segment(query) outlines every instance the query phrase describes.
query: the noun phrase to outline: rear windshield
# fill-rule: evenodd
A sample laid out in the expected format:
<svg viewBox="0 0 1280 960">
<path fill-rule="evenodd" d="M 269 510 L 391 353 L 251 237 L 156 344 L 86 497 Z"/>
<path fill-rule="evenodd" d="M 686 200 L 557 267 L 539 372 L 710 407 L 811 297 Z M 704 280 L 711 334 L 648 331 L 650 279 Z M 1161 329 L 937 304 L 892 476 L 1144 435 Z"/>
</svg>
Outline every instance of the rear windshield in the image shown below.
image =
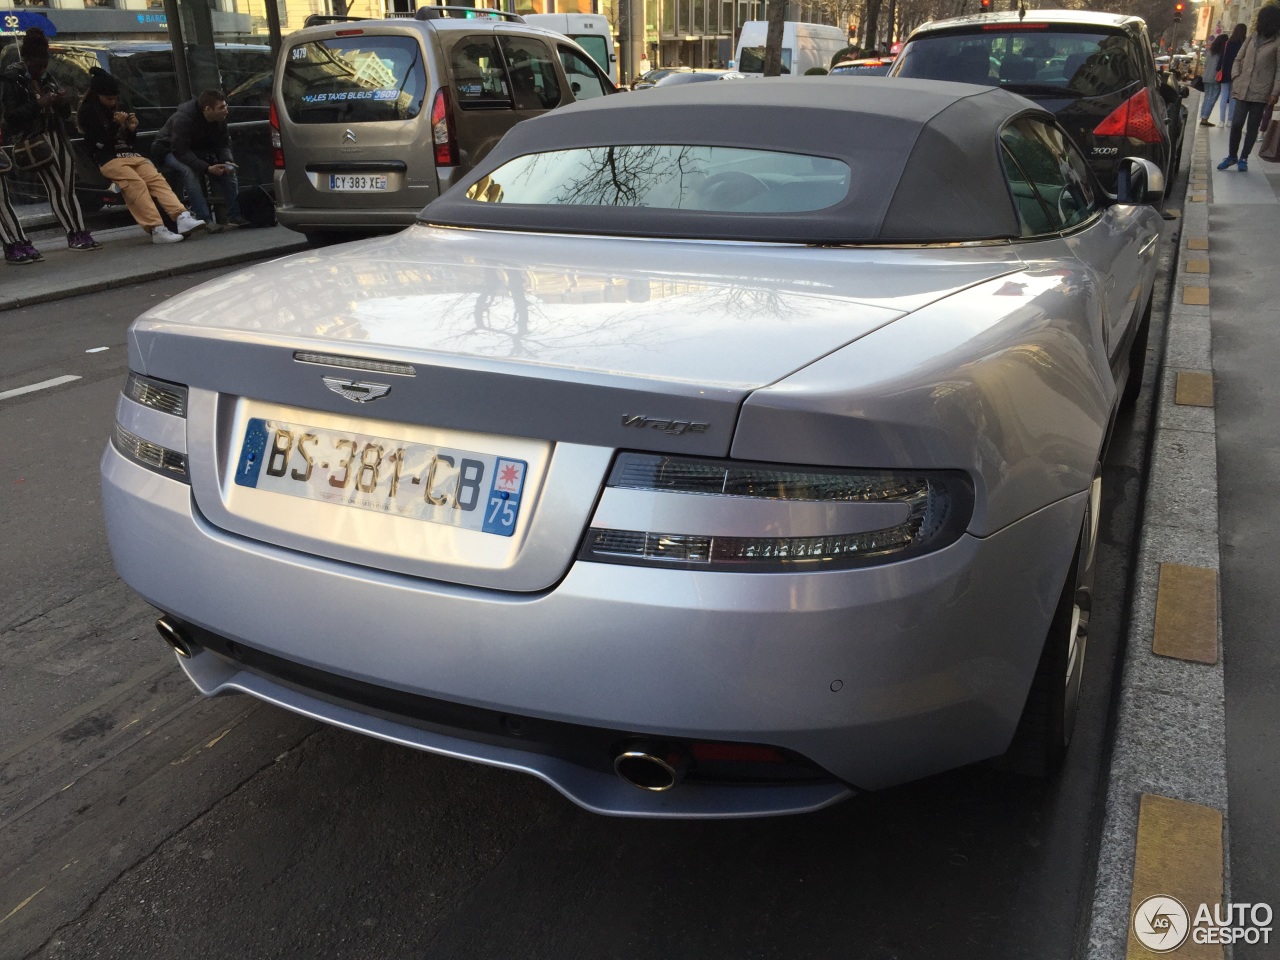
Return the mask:
<svg viewBox="0 0 1280 960">
<path fill-rule="evenodd" d="M 1123 34 L 1012 26 L 975 32 L 957 31 L 915 38 L 904 47 L 893 74 L 902 77 L 945 80 L 1011 88 L 1019 92 L 1052 94 L 1056 88 L 1071 97 L 1098 97 L 1120 92 L 1141 79 L 1134 48 Z"/>
<path fill-rule="evenodd" d="M 415 118 L 422 108 L 426 85 L 426 76 L 419 45 L 413 37 L 361 35 L 320 40 L 299 44 L 287 50 L 282 85 L 283 104 L 290 119 L 297 123 L 344 123 L 405 120 Z"/>
<path fill-rule="evenodd" d="M 576 41 L 591 57 L 601 68 L 607 72 L 609 68 L 609 60 L 607 47 L 605 39 L 598 35 L 571 35 L 570 38 Z"/>
<path fill-rule="evenodd" d="M 841 202 L 849 192 L 851 172 L 847 163 L 829 158 L 761 150 L 685 145 L 625 145 L 572 149 L 518 156 L 470 186 L 465 196 L 472 201 L 537 205 L 579 205 L 724 212 L 768 212 L 787 213 L 816 210 Z"/>
<path fill-rule="evenodd" d="M 744 73 L 762 73 L 764 66 L 765 46 L 745 47 L 741 49 L 737 71 Z M 792 48 L 781 48 L 782 74 L 791 74 Z"/>
<path fill-rule="evenodd" d="M 874 62 L 837 65 L 830 70 L 830 75 L 866 75 L 881 76 L 887 74 L 892 65 L 891 61 Z"/>
</svg>

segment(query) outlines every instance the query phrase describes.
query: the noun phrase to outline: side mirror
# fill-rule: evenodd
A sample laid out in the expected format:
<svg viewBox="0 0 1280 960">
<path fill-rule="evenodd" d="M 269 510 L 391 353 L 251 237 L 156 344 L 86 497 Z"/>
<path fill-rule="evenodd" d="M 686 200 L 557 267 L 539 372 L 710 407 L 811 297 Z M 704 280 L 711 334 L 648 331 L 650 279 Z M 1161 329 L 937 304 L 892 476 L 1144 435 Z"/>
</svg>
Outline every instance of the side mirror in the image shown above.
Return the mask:
<svg viewBox="0 0 1280 960">
<path fill-rule="evenodd" d="M 1134 157 L 1128 157 L 1121 160 L 1118 173 L 1116 196 L 1119 203 L 1139 205 L 1158 205 L 1165 191 L 1165 182 L 1163 172 L 1153 163 L 1145 159 Z"/>
</svg>

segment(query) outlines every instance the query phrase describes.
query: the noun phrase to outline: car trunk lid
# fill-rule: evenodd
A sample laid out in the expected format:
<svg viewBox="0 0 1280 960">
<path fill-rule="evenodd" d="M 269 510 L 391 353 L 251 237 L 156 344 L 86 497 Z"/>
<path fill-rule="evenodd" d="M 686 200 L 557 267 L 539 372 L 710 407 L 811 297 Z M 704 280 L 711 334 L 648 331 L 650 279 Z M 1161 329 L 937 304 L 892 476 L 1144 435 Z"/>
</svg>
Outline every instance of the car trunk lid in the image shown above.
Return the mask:
<svg viewBox="0 0 1280 960">
<path fill-rule="evenodd" d="M 191 387 L 188 446 L 195 503 L 214 526 L 262 541 L 392 572 L 476 586 L 525 591 L 547 589 L 567 570 L 617 448 L 718 457 L 727 456 L 740 406 L 745 397 L 927 302 L 1021 266 L 1008 246 L 924 250 L 829 250 L 793 246 L 547 237 L 418 226 L 398 235 L 259 265 L 165 302 L 134 325 L 131 347 L 134 369 Z M 454 504 L 444 511 L 388 509 L 384 500 L 401 449 L 400 497 L 452 494 Z M 515 505 L 496 478 L 503 469 L 520 474 Z M 495 506 L 500 515 L 480 522 L 471 508 Z M 464 476 L 462 460 L 480 464 Z"/>
</svg>

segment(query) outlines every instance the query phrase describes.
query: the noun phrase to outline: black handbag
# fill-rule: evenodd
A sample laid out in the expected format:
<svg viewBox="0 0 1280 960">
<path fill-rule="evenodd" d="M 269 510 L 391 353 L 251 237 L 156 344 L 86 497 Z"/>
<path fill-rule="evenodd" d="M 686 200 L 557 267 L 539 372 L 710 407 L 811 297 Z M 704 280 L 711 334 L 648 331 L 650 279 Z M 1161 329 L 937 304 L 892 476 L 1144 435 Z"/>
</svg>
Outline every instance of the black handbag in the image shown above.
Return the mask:
<svg viewBox="0 0 1280 960">
<path fill-rule="evenodd" d="M 1197 90 L 1203 92 L 1205 88 L 1204 80 L 1202 76 L 1196 76 L 1191 85 Z"/>
</svg>

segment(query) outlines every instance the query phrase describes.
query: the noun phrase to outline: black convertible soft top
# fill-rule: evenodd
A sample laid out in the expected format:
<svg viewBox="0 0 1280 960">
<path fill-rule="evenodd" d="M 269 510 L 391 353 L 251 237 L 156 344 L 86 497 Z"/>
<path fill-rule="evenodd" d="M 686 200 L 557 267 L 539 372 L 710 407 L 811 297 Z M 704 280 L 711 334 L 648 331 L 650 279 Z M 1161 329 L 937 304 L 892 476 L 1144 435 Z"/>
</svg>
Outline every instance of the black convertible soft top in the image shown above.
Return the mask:
<svg viewBox="0 0 1280 960">
<path fill-rule="evenodd" d="M 999 131 L 1013 117 L 1030 114 L 1054 123 L 1053 116 L 1027 99 L 996 88 L 948 82 L 868 77 L 851 82 L 816 77 L 726 81 L 654 89 L 641 96 L 622 94 L 570 105 L 516 125 L 460 183 L 424 208 L 418 219 L 436 225 L 611 235 L 804 243 L 929 243 L 1018 238 L 1021 231 L 1000 156 Z M 718 212 L 602 206 L 487 203 L 465 199 L 468 187 L 514 157 L 572 148 L 637 144 L 709 145 L 782 151 L 843 160 L 853 170 L 849 194 L 834 206 L 802 213 Z"/>
</svg>

